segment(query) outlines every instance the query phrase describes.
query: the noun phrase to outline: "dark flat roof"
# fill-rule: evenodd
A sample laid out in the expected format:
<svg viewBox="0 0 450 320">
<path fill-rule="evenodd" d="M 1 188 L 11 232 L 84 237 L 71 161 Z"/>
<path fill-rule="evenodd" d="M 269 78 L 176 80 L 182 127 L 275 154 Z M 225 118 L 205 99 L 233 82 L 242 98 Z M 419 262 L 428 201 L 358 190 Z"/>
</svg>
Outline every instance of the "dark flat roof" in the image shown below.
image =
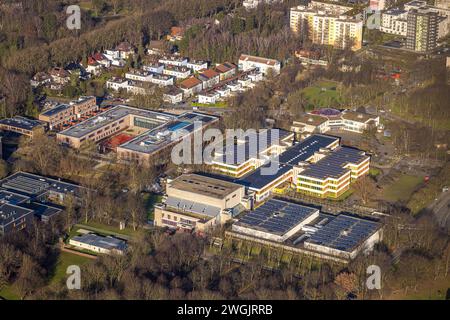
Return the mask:
<svg viewBox="0 0 450 320">
<path fill-rule="evenodd" d="M 305 161 L 312 156 L 322 148 L 326 148 L 340 139 L 337 137 L 315 134 L 294 145 L 279 156 L 279 162 L 285 164 L 296 165 L 300 162 Z"/>
<path fill-rule="evenodd" d="M 313 214 L 319 211 L 318 209 L 276 199 L 271 199 L 256 209 L 245 214 L 236 224 L 236 225 L 282 236 L 302 222 Z"/>
<path fill-rule="evenodd" d="M 3 203 L 5 204 L 0 204 L 0 226 L 4 226 L 22 217 L 33 213 L 34 212 L 30 209 L 26 208 L 7 203 Z"/>
<path fill-rule="evenodd" d="M 351 252 L 377 231 L 381 227 L 380 223 L 365 219 L 359 218 L 344 214 L 340 214 L 313 234 L 310 238 L 304 242 L 307 243 L 315 244 L 343 251 L 347 252 Z"/>
<path fill-rule="evenodd" d="M 65 110 L 70 109 L 73 107 L 67 104 L 59 104 L 59 105 L 40 114 L 42 115 L 50 117 L 61 112 Z"/>
<path fill-rule="evenodd" d="M 251 134 L 241 138 L 245 141 L 239 142 L 236 144 L 229 144 L 223 147 L 221 153 L 223 154 L 216 157 L 215 160 L 223 163 L 232 164 L 241 164 L 244 162 L 249 160 L 250 158 L 258 156 L 261 151 L 262 153 L 261 147 L 265 147 L 268 148 L 274 144 L 278 144 L 284 139 L 293 133 L 280 129 L 270 129 L 268 130 L 263 130 L 259 131 L 255 134 Z M 254 146 L 254 150 L 250 147 L 250 143 L 255 141 L 258 142 Z M 278 131 L 278 137 L 277 137 L 274 130 Z"/>
<path fill-rule="evenodd" d="M 369 157 L 362 151 L 357 149 L 346 147 L 340 147 L 335 150 L 316 163 L 310 164 L 305 171 L 299 174 L 311 177 L 321 179 L 328 177 L 339 177 L 350 169 L 343 168 L 349 163 L 353 163 L 357 164 Z"/>
<path fill-rule="evenodd" d="M 54 179 L 29 173 L 25 172 L 17 172 L 0 181 L 0 186 L 5 189 L 12 192 L 16 192 L 27 196 L 34 197 L 49 191 L 65 193 L 72 193 L 77 197 L 82 187 L 75 184 L 69 183 Z"/>
<path fill-rule="evenodd" d="M 18 116 L 17 116 L 12 118 L 2 119 L 0 120 L 0 124 L 2 124 L 16 127 L 21 129 L 30 130 L 34 129 L 36 127 L 44 125 L 41 121 L 30 119 L 24 117 Z"/>
</svg>

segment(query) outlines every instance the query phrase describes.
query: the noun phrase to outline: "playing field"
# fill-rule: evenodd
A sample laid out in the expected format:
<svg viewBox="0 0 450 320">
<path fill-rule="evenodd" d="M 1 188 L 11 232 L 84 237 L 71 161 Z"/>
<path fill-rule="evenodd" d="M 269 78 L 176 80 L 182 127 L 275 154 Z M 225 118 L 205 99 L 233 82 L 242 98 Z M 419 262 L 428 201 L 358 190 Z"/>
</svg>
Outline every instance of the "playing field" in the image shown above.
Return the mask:
<svg viewBox="0 0 450 320">
<path fill-rule="evenodd" d="M 308 102 L 308 109 L 311 110 L 323 107 L 337 107 L 340 105 L 340 101 L 338 83 L 333 81 L 318 81 L 311 86 L 310 86 L 302 90 Z"/>
</svg>

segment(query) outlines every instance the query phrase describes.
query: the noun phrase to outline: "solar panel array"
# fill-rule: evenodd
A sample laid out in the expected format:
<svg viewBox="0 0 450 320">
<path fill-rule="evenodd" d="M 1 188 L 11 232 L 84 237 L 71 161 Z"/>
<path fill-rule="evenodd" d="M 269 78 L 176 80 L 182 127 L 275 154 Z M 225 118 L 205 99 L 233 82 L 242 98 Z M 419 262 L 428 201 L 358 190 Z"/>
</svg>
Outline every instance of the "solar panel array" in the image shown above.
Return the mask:
<svg viewBox="0 0 450 320">
<path fill-rule="evenodd" d="M 261 206 L 248 213 L 236 223 L 236 225 L 263 231 L 274 234 L 281 235 L 285 234 L 317 211 L 317 209 L 275 199 L 271 199 Z"/>
<path fill-rule="evenodd" d="M 324 246 L 347 252 L 351 252 L 359 245 L 378 230 L 380 224 L 372 221 L 341 214 L 327 224 L 322 227 L 307 240 L 305 242 Z"/>
<path fill-rule="evenodd" d="M 322 148 L 326 148 L 333 143 L 339 140 L 339 138 L 329 136 L 319 135 L 312 135 L 301 142 L 290 148 L 280 155 L 279 162 L 292 165 L 295 165 L 302 161 L 305 161 L 312 156 L 318 151 Z"/>
<path fill-rule="evenodd" d="M 301 174 L 307 176 L 322 179 L 328 177 L 339 177 L 347 171 L 350 171 L 344 168 L 348 163 L 352 163 L 357 164 L 368 158 L 363 151 L 347 147 L 340 147 L 315 164 L 312 164 Z"/>
<path fill-rule="evenodd" d="M 237 144 L 231 143 L 223 147 L 221 151 L 221 155 L 216 157 L 216 161 L 218 161 L 229 164 L 240 164 L 254 157 L 258 157 L 260 152 L 275 144 L 278 144 L 290 134 L 289 132 L 281 129 L 270 129 L 268 130 L 263 130 L 249 134 L 244 137 L 244 141 Z"/>
<path fill-rule="evenodd" d="M 18 175 L 8 180 L 2 184 L 2 187 L 9 189 L 17 190 L 28 194 L 35 195 L 47 190 L 51 186 L 47 182 L 43 181 L 33 178 L 22 175 Z"/>
</svg>

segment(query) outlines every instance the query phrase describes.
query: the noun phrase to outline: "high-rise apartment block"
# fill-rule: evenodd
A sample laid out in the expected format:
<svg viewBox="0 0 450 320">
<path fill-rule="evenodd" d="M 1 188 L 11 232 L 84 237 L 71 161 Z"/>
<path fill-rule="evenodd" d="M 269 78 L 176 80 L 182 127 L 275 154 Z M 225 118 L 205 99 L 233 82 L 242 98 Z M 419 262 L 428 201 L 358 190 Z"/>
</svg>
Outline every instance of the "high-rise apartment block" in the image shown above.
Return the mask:
<svg viewBox="0 0 450 320">
<path fill-rule="evenodd" d="M 438 21 L 439 17 L 437 12 L 426 10 L 417 9 L 413 9 L 408 12 L 407 21 L 407 35 L 406 48 L 410 50 L 421 52 L 426 52 L 431 50 L 435 48 L 437 43 L 438 33 Z"/>
<path fill-rule="evenodd" d="M 362 42 L 363 20 L 342 13 L 342 10 L 332 10 L 333 8 L 326 10 L 313 6 L 298 6 L 291 9 L 290 16 L 290 27 L 293 32 L 298 33 L 310 40 L 314 43 L 324 45 L 330 45 L 336 48 L 357 50 L 361 48 Z"/>
</svg>

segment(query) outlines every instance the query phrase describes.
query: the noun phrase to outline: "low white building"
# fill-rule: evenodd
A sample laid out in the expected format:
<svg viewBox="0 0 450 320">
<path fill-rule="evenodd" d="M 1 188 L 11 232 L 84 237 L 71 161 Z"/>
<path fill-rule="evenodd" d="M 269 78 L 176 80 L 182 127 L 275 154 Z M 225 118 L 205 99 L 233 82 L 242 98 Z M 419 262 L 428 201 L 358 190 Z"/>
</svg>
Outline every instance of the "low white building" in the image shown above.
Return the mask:
<svg viewBox="0 0 450 320">
<path fill-rule="evenodd" d="M 281 64 L 279 61 L 272 59 L 242 54 L 239 59 L 239 69 L 243 71 L 248 71 L 255 68 L 260 71 L 263 75 L 267 75 L 270 71 L 275 75 L 279 75 L 281 68 Z"/>
<path fill-rule="evenodd" d="M 130 80 L 146 82 L 151 82 L 153 77 L 152 73 L 148 72 L 150 71 L 131 70 L 125 74 L 125 78 Z"/>
<path fill-rule="evenodd" d="M 172 76 L 156 74 L 153 74 L 153 76 L 151 80 L 151 82 L 161 87 L 164 87 L 174 85 L 174 79 Z"/>
<path fill-rule="evenodd" d="M 256 72 L 252 72 L 247 75 L 250 80 L 254 83 L 256 83 L 262 81 L 264 79 L 263 74 L 261 72 L 255 71 Z"/>
<path fill-rule="evenodd" d="M 215 91 L 220 94 L 221 97 L 224 98 L 225 98 L 231 95 L 231 89 L 226 86 L 221 86 L 223 87 L 216 88 Z"/>
<path fill-rule="evenodd" d="M 173 104 L 181 103 L 183 100 L 183 91 L 180 89 L 174 86 L 171 86 L 168 90 L 168 91 L 163 94 L 163 100 L 166 102 Z"/>
<path fill-rule="evenodd" d="M 206 92 L 198 94 L 198 102 L 204 104 L 215 104 L 220 98 L 221 97 L 219 93 L 215 91 L 210 91 L 212 92 Z"/>
<path fill-rule="evenodd" d="M 158 62 L 165 65 L 169 65 L 181 67 L 186 67 L 188 62 L 188 59 L 183 57 L 175 56 L 166 56 L 168 57 L 163 57 L 158 60 Z"/>
<path fill-rule="evenodd" d="M 193 60 L 189 62 L 188 62 L 186 66 L 190 69 L 194 71 L 194 72 L 198 72 L 200 71 L 208 68 L 208 63 L 207 61 L 197 60 Z"/>
<path fill-rule="evenodd" d="M 149 63 L 151 64 L 147 64 L 142 67 L 143 70 L 158 74 L 163 74 L 164 66 L 163 64 L 157 63 Z"/>
<path fill-rule="evenodd" d="M 168 65 L 163 69 L 163 74 L 167 75 L 172 76 L 178 79 L 185 79 L 189 77 L 191 73 L 191 71 L 189 68 L 183 67 L 172 66 Z"/>
<path fill-rule="evenodd" d="M 92 233 L 88 233 L 83 235 L 74 237 L 69 240 L 69 244 L 78 248 L 88 250 L 95 253 L 108 254 L 116 254 L 123 255 L 127 249 L 127 241 L 123 240 L 109 236 L 107 237 L 97 235 Z"/>
<path fill-rule="evenodd" d="M 118 91 L 121 89 L 125 89 L 126 90 L 128 86 L 128 80 L 123 78 L 112 78 L 106 82 L 106 87 L 113 90 Z"/>
<path fill-rule="evenodd" d="M 241 90 L 242 88 L 242 84 L 237 81 L 233 81 L 233 82 L 226 83 L 228 84 L 226 85 L 232 92 L 236 92 Z"/>
</svg>

